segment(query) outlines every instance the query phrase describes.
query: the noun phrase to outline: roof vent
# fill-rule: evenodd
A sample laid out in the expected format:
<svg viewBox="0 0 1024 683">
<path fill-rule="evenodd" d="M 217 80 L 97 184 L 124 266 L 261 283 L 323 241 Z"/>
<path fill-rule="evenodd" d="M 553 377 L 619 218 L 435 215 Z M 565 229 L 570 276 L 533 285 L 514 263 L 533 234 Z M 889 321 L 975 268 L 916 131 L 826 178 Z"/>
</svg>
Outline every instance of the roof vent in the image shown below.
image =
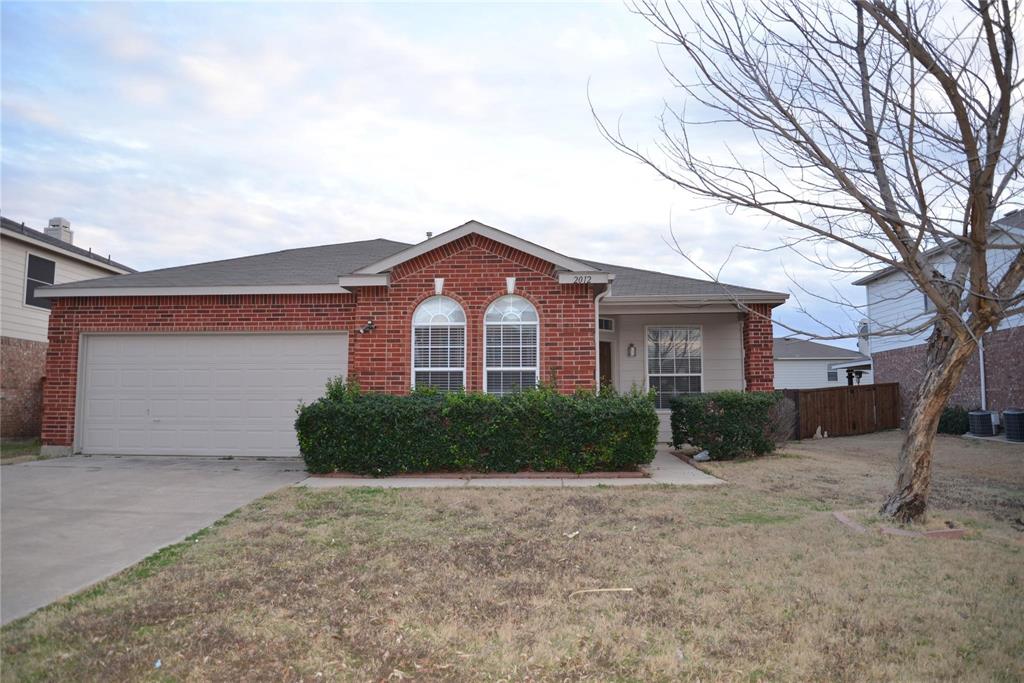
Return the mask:
<svg viewBox="0 0 1024 683">
<path fill-rule="evenodd" d="M 49 220 L 48 226 L 44 229 L 44 234 L 48 236 L 69 244 L 73 244 L 73 233 L 70 226 L 70 221 L 61 217 L 54 217 Z"/>
</svg>

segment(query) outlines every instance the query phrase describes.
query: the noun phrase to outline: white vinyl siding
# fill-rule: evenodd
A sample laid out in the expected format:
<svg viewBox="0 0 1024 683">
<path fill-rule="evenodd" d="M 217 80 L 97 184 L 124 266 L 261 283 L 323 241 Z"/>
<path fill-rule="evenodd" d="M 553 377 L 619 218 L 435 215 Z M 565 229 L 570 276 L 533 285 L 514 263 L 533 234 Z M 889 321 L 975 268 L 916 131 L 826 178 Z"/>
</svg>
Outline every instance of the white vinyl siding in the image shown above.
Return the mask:
<svg viewBox="0 0 1024 683">
<path fill-rule="evenodd" d="M 49 310 L 25 304 L 28 254 L 34 254 L 55 262 L 54 284 L 58 284 L 109 276 L 116 273 L 101 267 L 94 267 L 82 261 L 62 256 L 59 251 L 34 246 L 4 235 L 0 241 L 0 301 L 2 305 L 0 312 L 0 332 L 3 336 L 45 342 L 47 338 Z"/>
<path fill-rule="evenodd" d="M 934 313 L 930 300 L 926 306 L 924 293 L 903 273 L 895 272 L 866 284 L 869 325 L 871 333 L 869 344 L 871 354 L 926 343 L 931 331 L 930 327 L 913 334 L 900 334 L 880 336 L 880 332 L 891 330 L 899 331 L 919 326 L 928 320 Z M 992 249 L 987 254 L 990 282 L 998 282 L 1016 253 L 1014 249 Z M 933 266 L 944 274 L 949 274 L 953 267 L 951 258 L 943 253 L 932 258 Z M 1000 329 L 1024 325 L 1024 315 L 1017 314 L 1000 325 Z M 1006 235 L 995 238 L 1005 244 L 1009 243 Z M 1017 293 L 1022 291 L 1023 286 L 1018 288 Z M 1016 239 L 1022 239 L 1019 232 Z"/>
<path fill-rule="evenodd" d="M 829 367 L 838 363 L 849 362 L 849 358 L 836 358 L 834 359 L 775 359 L 774 364 L 775 372 L 774 385 L 776 389 L 803 389 L 847 386 L 846 369 L 838 369 L 835 381 L 828 381 Z M 871 371 L 862 376 L 860 384 L 865 385 L 873 383 Z"/>
<path fill-rule="evenodd" d="M 442 296 L 434 296 L 422 302 L 413 314 L 413 352 L 412 371 L 414 388 L 431 388 L 446 392 L 464 390 L 465 384 L 466 317 L 460 305 L 451 298 Z"/>
<path fill-rule="evenodd" d="M 539 320 L 536 310 L 530 302 L 520 296 L 510 295 L 498 299 L 489 306 L 485 314 L 484 334 L 485 350 L 485 391 L 494 394 L 508 394 L 537 386 L 539 376 Z"/>
<path fill-rule="evenodd" d="M 300 401 L 310 403 L 323 395 L 328 378 L 347 375 L 347 334 L 267 334 L 180 334 L 84 335 L 83 361 L 79 373 L 78 445 L 82 452 L 96 454 L 259 456 L 297 456 L 299 452 L 294 430 L 295 410 Z"/>
</svg>

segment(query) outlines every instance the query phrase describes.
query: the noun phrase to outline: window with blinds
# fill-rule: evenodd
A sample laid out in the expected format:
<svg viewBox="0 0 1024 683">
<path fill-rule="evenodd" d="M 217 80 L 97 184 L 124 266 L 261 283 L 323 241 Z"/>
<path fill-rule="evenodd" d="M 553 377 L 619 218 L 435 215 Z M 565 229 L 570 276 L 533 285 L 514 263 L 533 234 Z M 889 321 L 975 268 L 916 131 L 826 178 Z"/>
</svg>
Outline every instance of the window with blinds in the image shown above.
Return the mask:
<svg viewBox="0 0 1024 683">
<path fill-rule="evenodd" d="M 647 329 L 647 356 L 648 386 L 656 391 L 656 409 L 670 409 L 671 400 L 676 396 L 687 393 L 698 393 L 702 391 L 702 343 L 700 328 L 678 327 L 659 327 Z"/>
<path fill-rule="evenodd" d="M 412 372 L 414 389 L 428 387 L 443 391 L 459 391 L 465 389 L 465 338 L 466 322 L 465 313 L 457 302 L 445 296 L 434 296 L 423 301 L 413 314 L 413 355 Z"/>
<path fill-rule="evenodd" d="M 539 317 L 533 305 L 522 296 L 508 295 L 495 300 L 488 308 L 485 315 L 485 391 L 494 394 L 506 394 L 537 386 L 539 377 Z"/>
</svg>

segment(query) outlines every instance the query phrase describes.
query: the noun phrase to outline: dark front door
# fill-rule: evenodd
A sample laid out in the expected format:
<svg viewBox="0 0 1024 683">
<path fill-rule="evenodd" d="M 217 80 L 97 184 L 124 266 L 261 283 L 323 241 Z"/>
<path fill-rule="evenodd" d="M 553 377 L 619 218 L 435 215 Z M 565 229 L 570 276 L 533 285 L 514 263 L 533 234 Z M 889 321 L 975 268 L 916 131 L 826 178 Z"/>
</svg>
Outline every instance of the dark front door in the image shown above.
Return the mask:
<svg viewBox="0 0 1024 683">
<path fill-rule="evenodd" d="M 599 344 L 599 373 L 601 386 L 607 386 L 612 385 L 612 342 L 602 341 Z"/>
</svg>

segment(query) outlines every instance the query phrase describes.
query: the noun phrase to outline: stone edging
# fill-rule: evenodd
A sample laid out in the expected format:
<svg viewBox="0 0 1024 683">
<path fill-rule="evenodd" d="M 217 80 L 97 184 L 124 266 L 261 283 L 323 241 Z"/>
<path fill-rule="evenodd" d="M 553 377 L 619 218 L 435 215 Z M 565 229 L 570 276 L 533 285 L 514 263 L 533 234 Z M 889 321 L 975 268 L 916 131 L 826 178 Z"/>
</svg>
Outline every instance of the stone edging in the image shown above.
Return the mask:
<svg viewBox="0 0 1024 683">
<path fill-rule="evenodd" d="M 579 474 L 568 472 L 536 472 L 498 473 L 454 473 L 450 472 L 432 473 L 407 473 L 378 477 L 341 472 L 321 474 L 311 474 L 310 478 L 342 478 L 365 479 L 418 479 L 422 478 L 433 479 L 469 480 L 486 479 L 623 479 L 648 478 L 652 475 L 646 471 L 618 471 L 614 472 L 592 472 Z"/>
<path fill-rule="evenodd" d="M 879 533 L 892 536 L 905 537 L 948 539 L 959 539 L 965 537 L 967 529 L 961 528 L 940 529 L 925 531 L 917 531 L 886 526 L 879 528 Z M 831 514 L 839 522 L 856 533 L 861 534 L 869 532 L 867 528 L 854 520 L 845 512 L 835 511 Z"/>
</svg>

